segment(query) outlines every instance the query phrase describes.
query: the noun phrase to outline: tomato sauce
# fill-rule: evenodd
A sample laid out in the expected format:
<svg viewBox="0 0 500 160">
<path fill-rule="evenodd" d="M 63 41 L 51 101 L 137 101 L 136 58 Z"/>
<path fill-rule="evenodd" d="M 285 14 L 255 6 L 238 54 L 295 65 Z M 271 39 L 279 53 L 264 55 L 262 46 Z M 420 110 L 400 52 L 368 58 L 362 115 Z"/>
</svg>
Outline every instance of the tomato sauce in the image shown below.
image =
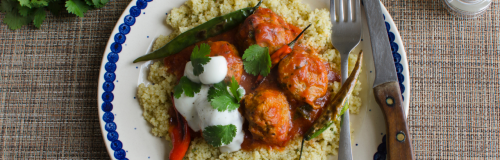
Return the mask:
<svg viewBox="0 0 500 160">
<path fill-rule="evenodd" d="M 327 92 L 327 94 L 319 98 L 314 103 L 322 107 L 318 109 L 312 109 L 308 112 L 310 113 L 309 118 L 306 118 L 299 113 L 299 108 L 306 103 L 295 100 L 291 95 L 287 95 L 287 99 L 290 105 L 291 122 L 292 126 L 289 130 L 287 141 L 280 145 L 273 145 L 257 139 L 253 139 L 252 135 L 248 129 L 248 122 L 245 121 L 243 128 L 245 135 L 245 139 L 241 146 L 243 150 L 252 150 L 258 148 L 262 148 L 278 150 L 283 150 L 289 141 L 290 140 L 297 136 L 302 136 L 312 125 L 314 121 L 318 118 L 322 111 L 330 96 L 330 92 Z M 241 49 L 242 44 L 237 41 L 237 36 L 239 26 L 236 28 L 216 36 L 200 42 L 184 49 L 178 53 L 165 58 L 164 63 L 168 68 L 167 72 L 176 75 L 178 81 L 183 75 L 186 63 L 190 61 L 190 56 L 194 46 L 211 41 L 226 41 L 236 46 L 241 57 L 245 51 Z M 263 79 L 262 83 L 258 84 L 257 77 L 247 73 L 244 71 L 238 83 L 245 89 L 247 94 L 252 93 L 258 87 L 256 86 L 263 87 L 274 88 L 287 93 L 286 91 L 281 88 L 277 80 L 278 76 L 277 73 L 278 67 L 274 67 L 269 75 Z M 340 77 L 338 71 L 329 70 L 330 67 L 326 66 L 329 71 L 328 74 L 329 83 L 336 81 L 340 81 Z M 245 107 L 243 101 L 239 109 L 241 114 L 245 116 Z M 201 136 L 201 132 L 194 133 L 193 138 L 196 137 Z M 297 35 L 301 30 L 296 30 L 294 34 Z M 329 65 L 326 61 L 324 65 Z"/>
</svg>

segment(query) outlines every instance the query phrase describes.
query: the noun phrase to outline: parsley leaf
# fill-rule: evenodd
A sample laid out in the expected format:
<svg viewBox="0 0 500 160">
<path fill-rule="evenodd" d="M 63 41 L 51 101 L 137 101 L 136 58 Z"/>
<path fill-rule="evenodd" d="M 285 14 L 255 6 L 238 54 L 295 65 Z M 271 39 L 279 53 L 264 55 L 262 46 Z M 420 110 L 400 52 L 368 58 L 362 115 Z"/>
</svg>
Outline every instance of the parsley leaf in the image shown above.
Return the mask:
<svg viewBox="0 0 500 160">
<path fill-rule="evenodd" d="M 271 60 L 268 47 L 260 47 L 259 45 L 255 44 L 254 44 L 244 51 L 244 53 L 242 57 L 243 60 L 244 58 L 244 68 L 247 73 L 257 76 L 259 74 L 265 77 L 266 76 L 270 73 L 271 64 Z"/>
<path fill-rule="evenodd" d="M 96 8 L 100 8 L 104 6 L 104 4 L 101 4 L 101 0 L 92 0 L 93 4 Z"/>
<path fill-rule="evenodd" d="M 231 111 L 236 109 L 239 108 L 239 104 L 236 98 L 232 96 L 231 95 L 228 91 L 227 86 L 224 81 L 214 84 L 214 86 L 210 87 L 208 93 L 208 100 L 211 102 L 211 106 L 215 109 L 216 109 L 220 112 L 227 111 L 225 110 Z"/>
<path fill-rule="evenodd" d="M 224 81 L 214 84 L 214 86 L 210 87 L 208 93 L 208 99 L 211 103 L 212 107 L 220 112 L 227 111 L 225 110 L 232 111 L 236 109 L 240 106 L 239 102 L 243 96 L 244 95 L 244 91 L 240 91 L 244 89 L 239 88 L 239 85 L 233 76 L 229 85 L 224 82 Z"/>
<path fill-rule="evenodd" d="M 25 6 L 31 8 L 32 7 L 30 3 L 30 0 L 18 0 L 20 5 L 23 6 Z"/>
<path fill-rule="evenodd" d="M 44 9 L 43 8 L 39 8 L 35 11 L 34 16 L 34 21 L 33 19 L 34 25 L 38 28 L 40 28 L 41 24 L 42 24 L 46 17 L 46 13 Z"/>
<path fill-rule="evenodd" d="M 31 0 L 31 4 L 30 2 L 31 8 L 35 7 L 38 8 L 48 6 L 48 2 L 45 0 Z"/>
<path fill-rule="evenodd" d="M 204 70 L 202 65 L 207 64 L 211 59 L 211 58 L 207 56 L 209 55 L 211 51 L 209 45 L 205 43 L 202 43 L 199 47 L 198 49 L 198 46 L 195 46 L 192 53 L 190 58 L 192 62 L 193 68 L 194 66 L 193 71 L 194 75 L 197 76 L 201 74 Z"/>
<path fill-rule="evenodd" d="M 226 110 L 231 111 L 236 109 L 239 108 L 240 104 L 235 102 L 236 100 L 234 97 L 230 96 L 218 96 L 220 97 L 215 97 L 215 98 L 211 100 L 211 105 L 212 105 L 214 109 L 216 109 L 220 112 L 222 112 Z"/>
<path fill-rule="evenodd" d="M 238 102 L 240 102 L 242 98 L 243 97 L 245 92 L 243 88 L 240 88 L 240 87 L 237 81 L 236 81 L 234 76 L 233 76 L 230 83 L 229 88 L 230 91 L 233 96 L 234 97 L 236 98 Z"/>
<path fill-rule="evenodd" d="M 232 124 L 228 124 L 230 125 L 223 125 L 209 126 L 204 129 L 202 133 L 204 138 L 207 142 L 209 144 L 215 147 L 219 147 L 223 145 L 226 145 L 232 142 L 233 139 L 236 135 L 236 126 Z"/>
<path fill-rule="evenodd" d="M 215 98 L 219 96 L 230 96 L 226 89 L 227 87 L 224 82 L 225 81 L 221 81 L 221 82 L 215 84 L 211 87 L 209 88 L 208 95 L 207 97 L 209 101 L 210 101 Z"/>
<path fill-rule="evenodd" d="M 70 0 L 66 1 L 66 7 L 68 12 L 71 13 L 72 13 L 80 17 L 83 17 L 85 12 L 89 9 L 89 6 L 80 0 Z"/>
<path fill-rule="evenodd" d="M 18 13 L 17 9 L 15 9 L 10 12 L 6 13 L 4 19 L 3 17 L 3 22 L 9 26 L 9 28 L 13 30 L 21 28 L 24 25 L 26 25 L 31 22 L 31 18 L 22 16 Z"/>
<path fill-rule="evenodd" d="M 23 16 L 24 17 L 28 16 L 32 11 L 31 8 L 24 6 L 18 6 L 19 14 Z"/>
<path fill-rule="evenodd" d="M 174 87 L 174 97 L 178 99 L 179 98 L 181 97 L 182 93 L 189 97 L 194 97 L 194 94 L 200 92 L 201 88 L 201 84 L 200 84 L 193 82 L 190 80 L 185 76 L 183 76 L 180 80 L 179 84 Z"/>
<path fill-rule="evenodd" d="M 0 11 L 3 12 L 11 12 L 14 6 L 16 5 L 14 1 L 10 0 L 0 0 Z"/>
</svg>

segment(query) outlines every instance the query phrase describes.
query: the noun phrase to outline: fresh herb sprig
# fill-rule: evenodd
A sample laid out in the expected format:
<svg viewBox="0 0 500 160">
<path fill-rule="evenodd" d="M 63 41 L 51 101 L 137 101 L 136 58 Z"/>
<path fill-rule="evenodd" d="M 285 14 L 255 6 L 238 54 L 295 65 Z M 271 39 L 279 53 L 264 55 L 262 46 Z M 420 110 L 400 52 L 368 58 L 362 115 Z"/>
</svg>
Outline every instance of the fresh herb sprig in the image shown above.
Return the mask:
<svg viewBox="0 0 500 160">
<path fill-rule="evenodd" d="M 174 97 L 178 99 L 179 98 L 181 97 L 182 93 L 189 97 L 194 97 L 194 94 L 200 92 L 201 88 L 202 85 L 198 83 L 193 82 L 188 78 L 186 76 L 182 76 L 179 82 L 179 84 L 174 87 Z"/>
<path fill-rule="evenodd" d="M 211 50 L 209 45 L 205 43 L 203 43 L 198 47 L 199 46 L 195 46 L 191 55 L 190 59 L 194 68 L 193 67 L 193 72 L 195 76 L 197 76 L 204 72 L 204 70 L 203 65 L 208 63 L 211 59 L 208 55 L 210 54 Z"/>
<path fill-rule="evenodd" d="M 9 28 L 13 30 L 21 28 L 23 25 L 27 25 L 32 22 L 39 29 L 46 17 L 46 10 L 50 11 L 53 15 L 57 15 L 63 10 L 81 17 L 90 9 L 94 9 L 103 7 L 109 0 L 0 0 L 0 12 L 6 13 L 3 22 L 9 26 Z"/>
<path fill-rule="evenodd" d="M 239 103 L 244 95 L 244 89 L 240 88 L 238 83 L 233 76 L 229 84 L 226 84 L 226 82 L 222 81 L 209 88 L 208 95 L 208 99 L 211 103 L 212 107 L 220 112 L 227 111 L 225 110 L 232 111 L 236 109 L 239 108 L 240 104 Z M 228 92 L 228 88 L 229 86 L 229 90 Z"/>
<path fill-rule="evenodd" d="M 259 74 L 265 77 L 266 76 L 270 73 L 270 69 L 272 65 L 268 47 L 260 47 L 259 45 L 255 44 L 254 44 L 244 51 L 242 58 L 244 61 L 244 68 L 247 73 L 257 76 Z"/>
<path fill-rule="evenodd" d="M 226 145 L 232 142 L 233 139 L 236 135 L 236 126 L 232 124 L 228 124 L 230 125 L 223 125 L 209 126 L 204 129 L 202 133 L 203 136 L 207 143 L 215 147 L 219 147 L 223 145 Z"/>
</svg>

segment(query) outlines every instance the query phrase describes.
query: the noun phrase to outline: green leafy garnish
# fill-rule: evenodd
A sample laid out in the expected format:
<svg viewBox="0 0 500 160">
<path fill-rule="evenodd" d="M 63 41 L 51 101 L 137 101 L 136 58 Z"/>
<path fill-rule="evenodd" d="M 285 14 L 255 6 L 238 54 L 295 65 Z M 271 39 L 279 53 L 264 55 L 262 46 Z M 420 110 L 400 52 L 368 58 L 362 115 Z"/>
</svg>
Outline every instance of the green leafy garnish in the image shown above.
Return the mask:
<svg viewBox="0 0 500 160">
<path fill-rule="evenodd" d="M 24 17 L 17 12 L 17 9 L 16 9 L 12 11 L 14 12 L 8 12 L 5 16 L 3 20 L 4 23 L 7 24 L 8 24 L 9 28 L 13 30 L 21 28 L 23 25 L 27 25 L 31 20 L 31 17 Z"/>
<path fill-rule="evenodd" d="M 201 88 L 201 84 L 200 84 L 193 82 L 185 76 L 183 76 L 180 80 L 178 86 L 177 84 L 174 88 L 174 97 L 178 99 L 182 94 L 183 92 L 186 96 L 190 97 L 194 97 L 194 94 L 200 92 Z"/>
<path fill-rule="evenodd" d="M 38 28 L 39 28 L 45 19 L 46 18 L 46 14 L 44 9 L 43 8 L 39 8 L 35 11 L 34 16 L 34 21 L 33 19 L 34 25 Z"/>
<path fill-rule="evenodd" d="M 236 82 L 234 75 L 231 79 L 230 85 L 229 86 L 229 90 L 230 90 L 232 95 L 236 98 L 238 102 L 242 100 L 241 99 L 244 95 L 245 92 L 243 88 L 240 88 L 240 87 L 237 81 Z"/>
<path fill-rule="evenodd" d="M 270 69 L 272 65 L 270 56 L 268 47 L 260 47 L 259 45 L 255 44 L 254 44 L 244 51 L 242 58 L 244 61 L 244 68 L 246 72 L 255 76 L 259 75 L 259 74 L 265 77 L 266 76 L 270 73 Z"/>
<path fill-rule="evenodd" d="M 193 66 L 193 74 L 197 76 L 201 74 L 204 70 L 202 65 L 206 64 L 212 59 L 207 55 L 209 55 L 211 51 L 209 45 L 205 43 L 202 43 L 199 47 L 198 49 L 198 46 L 195 46 L 192 53 L 190 58 Z"/>
<path fill-rule="evenodd" d="M 67 2 L 66 0 L 66 5 L 65 5 L 69 13 L 72 13 L 80 17 L 83 17 L 85 12 L 89 9 L 88 4 L 85 3 L 80 0 L 68 0 Z"/>
<path fill-rule="evenodd" d="M 229 85 L 222 81 L 209 88 L 208 95 L 208 99 L 211 103 L 211 106 L 215 109 L 216 109 L 220 112 L 227 111 L 225 110 L 231 111 L 236 109 L 240 107 L 239 102 L 243 96 L 244 94 L 244 90 L 240 88 L 239 89 L 239 85 L 233 76 Z M 228 87 L 231 92 L 229 94 Z"/>
<path fill-rule="evenodd" d="M 236 134 L 236 126 L 232 124 L 228 124 L 230 125 L 223 125 L 209 126 L 204 129 L 202 133 L 204 138 L 207 142 L 209 144 L 215 147 L 219 147 L 223 145 L 227 145 L 227 144 L 231 143 Z"/>
<path fill-rule="evenodd" d="M 5 18 L 3 19 L 3 23 L 7 24 L 8 27 L 13 30 L 21 28 L 23 25 L 27 25 L 32 21 L 35 27 L 40 28 L 42 24 L 46 17 L 46 10 L 49 10 L 52 14 L 57 15 L 61 10 L 65 10 L 70 13 L 72 13 L 82 18 L 89 9 L 99 8 L 103 7 L 109 0 L 0 0 L 0 12 L 5 12 Z"/>
</svg>

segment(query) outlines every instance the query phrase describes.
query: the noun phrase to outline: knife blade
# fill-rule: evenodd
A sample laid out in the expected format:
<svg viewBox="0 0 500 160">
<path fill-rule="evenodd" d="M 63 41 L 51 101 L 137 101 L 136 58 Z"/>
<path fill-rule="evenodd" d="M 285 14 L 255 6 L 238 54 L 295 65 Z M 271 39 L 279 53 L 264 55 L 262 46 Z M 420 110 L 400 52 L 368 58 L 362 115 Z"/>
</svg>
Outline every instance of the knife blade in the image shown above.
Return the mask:
<svg viewBox="0 0 500 160">
<path fill-rule="evenodd" d="M 368 25 L 375 68 L 375 79 L 373 87 L 375 98 L 382 110 L 384 114 L 386 126 L 387 154 L 387 160 L 412 160 L 414 159 L 410 137 L 402 104 L 403 104 L 402 98 L 399 87 L 397 75 L 390 46 L 384 19 L 379 0 L 363 0 Z"/>
</svg>

